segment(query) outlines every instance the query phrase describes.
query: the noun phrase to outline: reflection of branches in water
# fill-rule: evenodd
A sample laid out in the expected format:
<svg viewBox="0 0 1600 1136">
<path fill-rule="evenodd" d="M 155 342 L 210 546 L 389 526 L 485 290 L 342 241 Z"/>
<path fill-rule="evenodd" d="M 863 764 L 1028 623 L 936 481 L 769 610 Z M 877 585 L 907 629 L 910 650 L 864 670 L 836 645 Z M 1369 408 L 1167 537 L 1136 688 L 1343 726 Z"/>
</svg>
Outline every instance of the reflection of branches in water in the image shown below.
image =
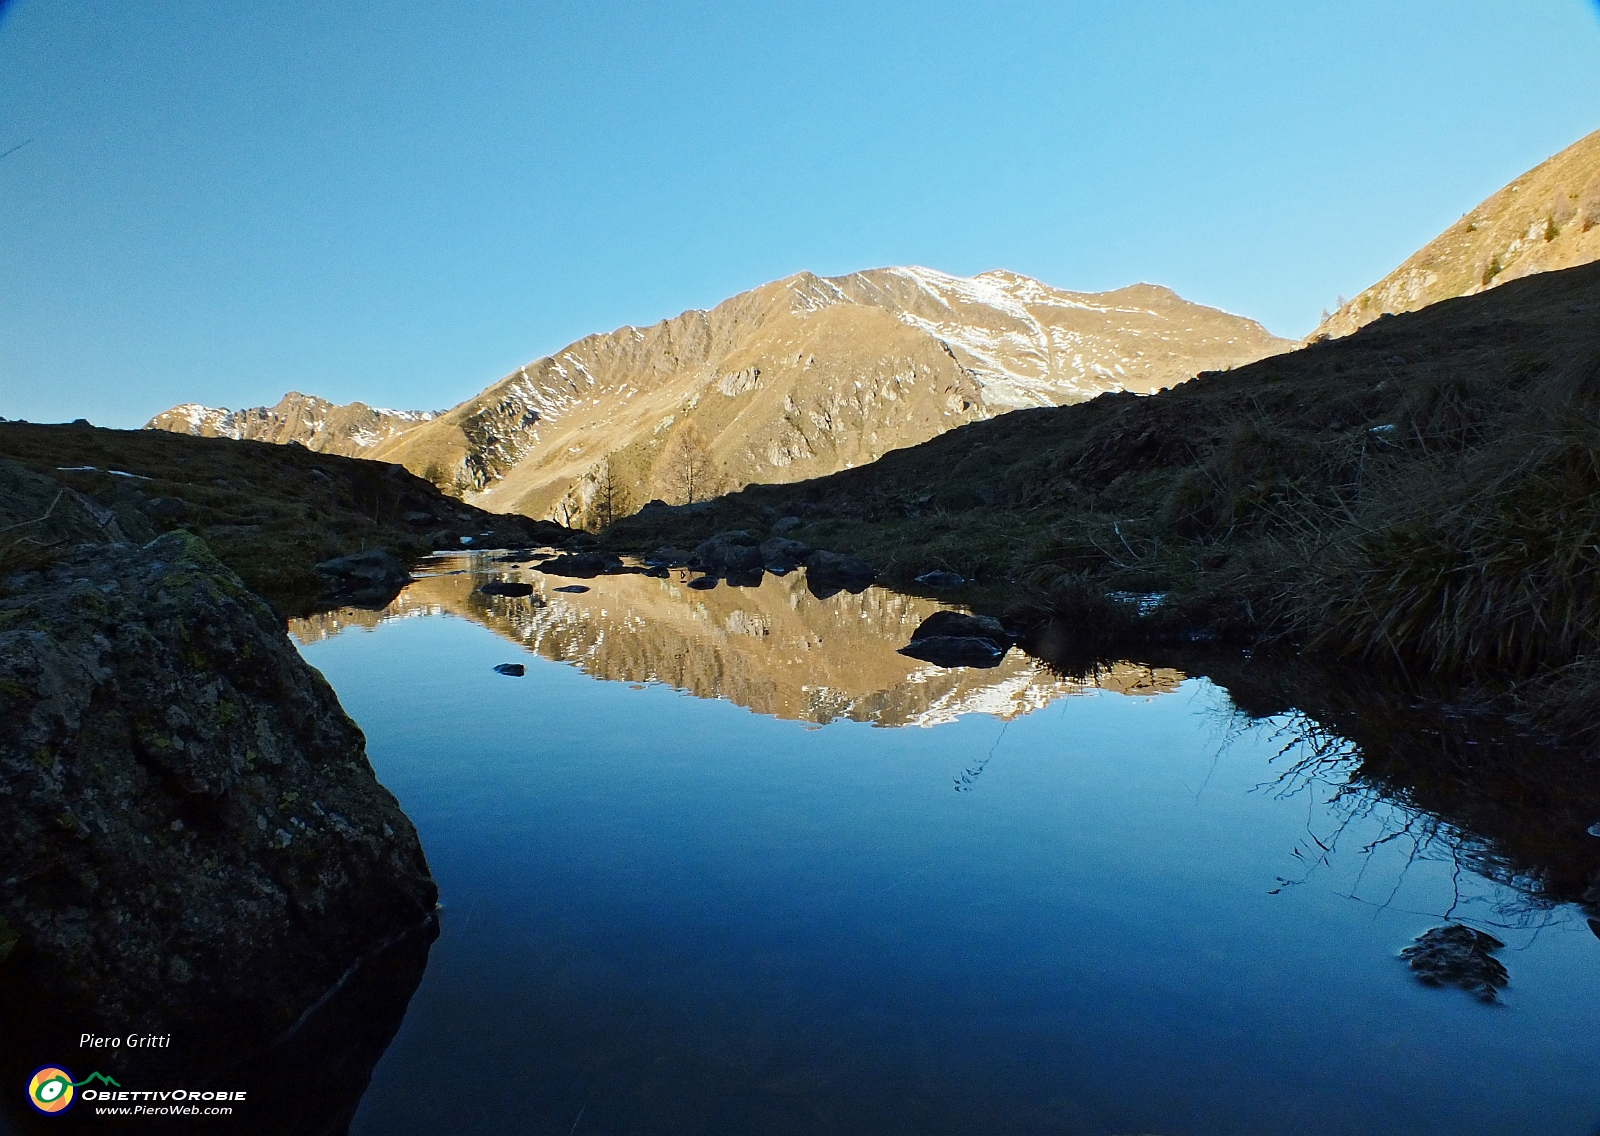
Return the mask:
<svg viewBox="0 0 1600 1136">
<path fill-rule="evenodd" d="M 990 749 L 985 757 L 969 766 L 954 778 L 954 791 L 959 792 L 971 792 L 976 778 L 981 775 L 993 758 L 1010 724 L 1010 719 L 1002 722 L 1001 729 Z"/>
<path fill-rule="evenodd" d="M 1380 786 L 1364 778 L 1364 752 L 1356 742 L 1333 732 L 1303 712 L 1294 709 L 1273 719 L 1251 719 L 1239 713 L 1231 715 L 1223 746 L 1231 745 L 1245 734 L 1265 730 L 1277 749 L 1268 762 L 1280 770 L 1277 777 L 1256 787 L 1284 800 L 1304 795 L 1307 801 L 1306 842 L 1292 846 L 1291 855 L 1305 866 L 1299 877 L 1279 876 L 1269 895 L 1303 884 L 1324 867 L 1331 870 L 1342 843 L 1354 838 L 1363 840 L 1355 852 L 1361 864 L 1345 898 L 1374 907 L 1375 912 L 1392 909 L 1413 867 L 1421 861 L 1450 864 L 1450 896 L 1445 910 L 1416 913 L 1452 920 L 1466 903 L 1487 901 L 1495 918 L 1483 920 L 1493 926 L 1535 930 L 1553 920 L 1557 903 L 1541 894 L 1538 880 L 1518 870 L 1485 839 L 1465 831 L 1417 804 L 1406 789 L 1390 785 Z M 1390 846 L 1406 846 L 1405 857 L 1386 896 L 1376 901 L 1359 894 L 1375 859 Z M 1464 873 L 1500 887 L 1493 896 L 1463 893 Z M 1369 825 L 1378 825 L 1377 835 L 1353 835 Z M 1333 821 L 1332 827 L 1319 832 L 1318 816 Z"/>
</svg>

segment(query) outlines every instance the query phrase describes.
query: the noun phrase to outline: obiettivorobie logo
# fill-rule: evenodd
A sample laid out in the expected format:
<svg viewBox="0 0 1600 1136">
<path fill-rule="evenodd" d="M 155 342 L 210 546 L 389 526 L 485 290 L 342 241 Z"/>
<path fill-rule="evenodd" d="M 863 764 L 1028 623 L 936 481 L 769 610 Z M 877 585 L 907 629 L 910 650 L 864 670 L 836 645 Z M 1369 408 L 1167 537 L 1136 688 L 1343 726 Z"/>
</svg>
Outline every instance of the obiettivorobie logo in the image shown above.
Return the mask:
<svg viewBox="0 0 1600 1136">
<path fill-rule="evenodd" d="M 59 1066 L 47 1065 L 35 1071 L 29 1079 L 28 1090 L 29 1101 L 36 1110 L 50 1115 L 63 1112 L 70 1108 L 76 1096 L 76 1089 L 94 1083 L 98 1083 L 120 1088 L 119 1082 L 96 1071 L 81 1081 L 74 1081 L 71 1074 Z"/>
</svg>

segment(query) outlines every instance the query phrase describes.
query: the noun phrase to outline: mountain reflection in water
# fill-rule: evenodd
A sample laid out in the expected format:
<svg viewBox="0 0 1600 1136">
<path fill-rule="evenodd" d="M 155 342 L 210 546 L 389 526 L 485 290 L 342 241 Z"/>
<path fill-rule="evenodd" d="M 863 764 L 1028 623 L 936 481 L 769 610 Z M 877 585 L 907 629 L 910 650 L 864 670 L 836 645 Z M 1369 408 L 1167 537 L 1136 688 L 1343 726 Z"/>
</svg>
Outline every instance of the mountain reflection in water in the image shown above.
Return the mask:
<svg viewBox="0 0 1600 1136">
<path fill-rule="evenodd" d="M 635 683 L 662 683 L 702 698 L 721 698 L 776 718 L 824 724 L 842 719 L 888 727 L 937 725 L 974 712 L 1008 719 L 1040 709 L 1056 699 L 1098 689 L 1137 696 L 1174 692 L 1185 677 L 1180 671 L 1119 661 L 1096 665 L 1083 674 L 1065 678 L 1015 648 L 994 669 L 946 669 L 897 654 L 920 622 L 945 605 L 875 587 L 821 599 L 808 592 L 802 573 L 764 577 L 759 587 L 690 590 L 684 572 L 662 579 L 631 574 L 597 577 L 584 594 L 559 593 L 568 580 L 495 562 L 484 553 L 437 557 L 426 572 L 381 613 L 348 608 L 290 621 L 290 632 L 303 647 L 353 627 L 371 628 L 385 621 L 446 613 L 469 619 L 544 658 L 573 664 L 596 678 Z M 525 581 L 535 589 L 526 599 L 483 595 L 478 588 L 499 579 Z"/>
<path fill-rule="evenodd" d="M 993 669 L 943 671 L 895 653 L 939 603 L 875 589 L 817 599 L 797 576 L 699 592 L 680 579 L 602 575 L 585 592 L 480 555 L 442 557 L 385 612 L 334 611 L 290 628 L 368 734 L 375 769 L 418 825 L 445 904 L 428 972 L 352 1126 L 356 1134 L 641 1132 L 1118 1133 L 1497 1136 L 1592 1131 L 1600 1100 L 1591 1042 L 1600 1025 L 1600 948 L 1585 921 L 1600 866 L 1600 775 L 1593 766 L 1377 673 L 1194 647 L 1149 647 L 1140 664 L 1074 656 L 1071 627 L 1044 627 Z M 1497 1006 L 1418 984 L 1398 951 L 1443 922 L 1495 933 L 1510 980 Z M 533 596 L 496 599 L 477 590 L 490 579 L 526 580 Z M 495 675 L 495 664 L 527 662 L 525 678 Z M 474 1073 L 470 1099 L 457 1093 L 461 1069 Z"/>
</svg>

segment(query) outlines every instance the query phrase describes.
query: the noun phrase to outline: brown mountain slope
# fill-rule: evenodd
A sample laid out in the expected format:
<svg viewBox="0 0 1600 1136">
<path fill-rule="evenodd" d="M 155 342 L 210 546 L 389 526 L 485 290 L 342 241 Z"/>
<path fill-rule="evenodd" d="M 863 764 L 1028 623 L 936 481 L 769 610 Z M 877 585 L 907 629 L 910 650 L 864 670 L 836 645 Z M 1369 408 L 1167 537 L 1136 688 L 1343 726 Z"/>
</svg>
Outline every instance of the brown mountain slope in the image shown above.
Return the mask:
<svg viewBox="0 0 1600 1136">
<path fill-rule="evenodd" d="M 313 451 L 345 456 L 367 456 L 374 448 L 437 417 L 442 412 L 400 411 L 373 408 L 359 402 L 337 405 L 317 397 L 289 391 L 275 406 L 232 411 L 193 403 L 176 406 L 152 418 L 144 427 L 195 436 L 284 443 L 296 442 Z"/>
<path fill-rule="evenodd" d="M 756 482 L 787 482 L 857 466 L 960 425 L 1015 409 L 1080 402 L 1106 390 L 1155 391 L 1205 370 L 1230 367 L 1285 350 L 1290 345 L 1249 320 L 1184 301 L 1167 289 L 1142 284 L 1103 294 L 1069 293 L 1005 271 L 963 279 L 921 268 L 886 268 L 829 279 L 804 272 L 654 325 L 592 336 L 515 371 L 474 399 L 377 447 L 372 456 L 399 462 L 491 510 L 584 521 L 598 510 L 607 482 L 634 509 L 652 497 L 682 502 L 689 493 L 673 456 L 696 452 L 713 476 L 694 495 Z"/>
<path fill-rule="evenodd" d="M 1414 311 L 1444 299 L 1470 295 L 1528 275 L 1566 268 L 1600 260 L 1600 131 L 1596 131 L 1517 179 L 1478 206 L 1390 274 L 1327 317 L 1311 338 L 1343 336 L 1383 315 Z"/>
</svg>

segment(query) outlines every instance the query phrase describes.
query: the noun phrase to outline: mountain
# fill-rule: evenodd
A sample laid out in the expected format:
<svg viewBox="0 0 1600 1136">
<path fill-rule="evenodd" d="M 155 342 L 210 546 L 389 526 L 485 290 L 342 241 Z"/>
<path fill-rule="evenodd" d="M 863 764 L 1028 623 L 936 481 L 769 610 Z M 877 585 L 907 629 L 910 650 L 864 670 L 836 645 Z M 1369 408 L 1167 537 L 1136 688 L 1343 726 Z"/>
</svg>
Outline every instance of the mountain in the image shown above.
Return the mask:
<svg viewBox="0 0 1600 1136">
<path fill-rule="evenodd" d="M 232 411 L 193 403 L 178 405 L 152 418 L 145 428 L 203 437 L 218 437 L 285 444 L 295 442 L 313 451 L 345 456 L 368 456 L 375 447 L 440 416 L 444 412 L 398 411 L 370 407 L 360 402 L 338 405 L 317 397 L 289 391 L 275 406 Z"/>
<path fill-rule="evenodd" d="M 1326 317 L 1311 338 L 1344 336 L 1384 315 L 1413 311 L 1445 299 L 1471 295 L 1532 274 L 1567 268 L 1600 260 L 1600 131 L 1595 131 L 1495 193 L 1390 274 Z"/>
<path fill-rule="evenodd" d="M 1107 390 L 1155 391 L 1206 370 L 1227 368 L 1291 348 L 1253 321 L 1184 301 L 1166 288 L 1141 284 L 1101 294 L 1067 292 L 1010 272 L 993 271 L 969 279 L 914 267 L 877 269 L 829 279 L 803 272 L 653 325 L 593 335 L 525 366 L 448 412 L 411 423 L 393 421 L 388 437 L 346 429 L 339 437 L 362 442 L 361 455 L 399 463 L 483 508 L 580 522 L 637 508 L 653 497 L 678 502 L 755 482 L 786 482 L 852 468 L 960 425 L 1020 408 L 1078 403 Z M 151 421 L 156 428 L 186 428 L 204 413 L 181 407 Z M 242 413 L 251 421 L 288 419 L 280 409 Z M 320 408 L 301 417 L 332 420 Z"/>
<path fill-rule="evenodd" d="M 1098 295 L 1061 291 L 1014 273 L 993 271 L 968 279 L 916 267 L 879 269 L 831 279 L 803 272 L 646 328 L 628 327 L 588 338 L 518 369 L 471 401 L 377 449 L 375 454 L 449 485 L 483 508 L 581 520 L 594 513 L 608 487 L 635 509 L 651 497 L 677 501 L 754 482 L 787 482 L 856 466 L 959 425 L 1019 408 L 1080 402 L 1106 390 L 1154 391 L 1203 371 L 1246 362 L 1290 347 L 1252 321 L 1186 302 L 1167 289 L 1142 284 Z M 698 460 L 711 480 L 694 490 L 678 467 Z"/>
</svg>

